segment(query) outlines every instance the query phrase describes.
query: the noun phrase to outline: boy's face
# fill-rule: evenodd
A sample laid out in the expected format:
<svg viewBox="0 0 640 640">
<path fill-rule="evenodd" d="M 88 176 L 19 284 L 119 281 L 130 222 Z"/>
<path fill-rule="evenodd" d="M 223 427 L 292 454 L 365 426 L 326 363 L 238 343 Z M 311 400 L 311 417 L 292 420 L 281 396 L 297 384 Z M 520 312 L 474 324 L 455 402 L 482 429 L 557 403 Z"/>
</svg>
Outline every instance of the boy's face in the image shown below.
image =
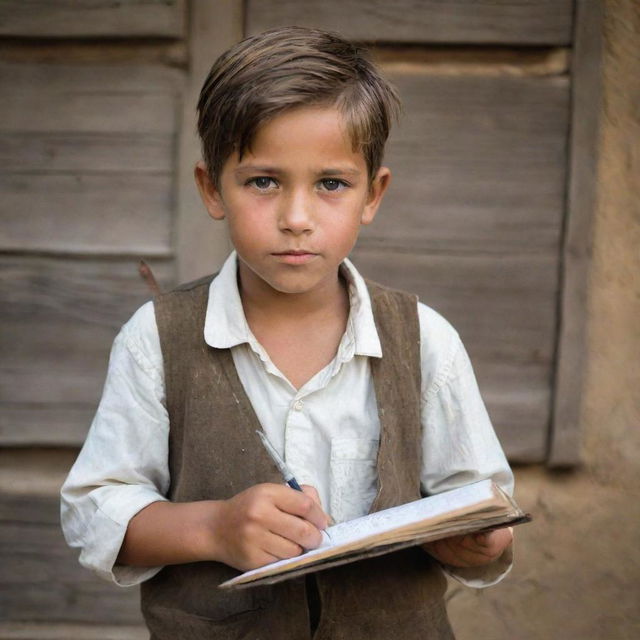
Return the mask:
<svg viewBox="0 0 640 640">
<path fill-rule="evenodd" d="M 217 189 L 212 183 L 203 164 L 196 166 L 196 180 L 210 215 L 216 219 L 226 218 L 231 239 L 238 253 L 241 284 L 243 288 L 255 286 L 288 294 L 298 294 L 318 291 L 327 286 L 335 286 L 339 265 L 354 246 L 361 225 L 372 221 L 390 178 L 389 169 L 381 168 L 370 185 L 365 159 L 360 152 L 354 152 L 340 113 L 334 107 L 300 107 L 282 114 L 269 121 L 258 130 L 251 148 L 240 161 L 236 152 L 224 164 Z"/>
</svg>

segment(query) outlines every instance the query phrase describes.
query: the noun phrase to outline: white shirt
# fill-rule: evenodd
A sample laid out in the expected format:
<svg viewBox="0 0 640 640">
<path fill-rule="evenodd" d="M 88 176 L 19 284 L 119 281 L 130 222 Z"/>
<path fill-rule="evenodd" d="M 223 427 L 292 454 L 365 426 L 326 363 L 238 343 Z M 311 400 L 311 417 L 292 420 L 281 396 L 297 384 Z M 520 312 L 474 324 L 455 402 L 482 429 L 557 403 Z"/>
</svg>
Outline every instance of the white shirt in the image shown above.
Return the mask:
<svg viewBox="0 0 640 640">
<path fill-rule="evenodd" d="M 333 361 L 297 390 L 280 372 L 253 335 L 245 318 L 236 278 L 237 258 L 233 252 L 210 286 L 203 338 L 209 346 L 230 349 L 239 377 L 266 434 L 285 459 L 298 481 L 317 488 L 324 508 L 337 522 L 367 514 L 376 492 L 376 459 L 380 428 L 369 358 L 383 356 L 365 282 L 348 259 L 341 268 L 349 287 L 350 311 L 347 326 Z M 169 422 L 165 404 L 163 361 L 152 301 L 146 304 L 126 323 L 114 341 L 102 398 L 84 445 L 62 488 L 62 527 L 69 545 L 81 548 L 80 563 L 122 586 L 136 584 L 154 575 L 162 567 L 144 568 L 114 565 L 130 519 L 146 505 L 165 498 L 169 486 L 168 451 Z M 456 331 L 436 312 L 419 302 L 418 306 L 421 340 L 423 458 L 420 487 L 426 496 L 490 477 L 511 494 L 513 487 L 513 476 L 489 420 L 467 355 Z M 511 567 L 511 551 L 487 567 L 468 569 L 448 568 L 448 573 L 470 586 L 487 586 L 500 580 Z"/>
</svg>

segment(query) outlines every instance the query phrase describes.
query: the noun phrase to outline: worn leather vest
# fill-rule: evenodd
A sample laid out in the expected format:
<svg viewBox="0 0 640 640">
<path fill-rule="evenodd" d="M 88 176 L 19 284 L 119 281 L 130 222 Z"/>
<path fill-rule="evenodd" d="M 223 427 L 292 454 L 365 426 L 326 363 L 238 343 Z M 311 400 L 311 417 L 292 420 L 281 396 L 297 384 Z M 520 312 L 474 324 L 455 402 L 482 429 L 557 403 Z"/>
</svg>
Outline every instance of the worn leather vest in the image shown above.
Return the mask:
<svg viewBox="0 0 640 640">
<path fill-rule="evenodd" d="M 446 582 L 439 568 L 423 550 L 414 548 L 314 573 L 312 579 L 296 578 L 281 583 L 235 591 L 220 591 L 216 586 L 239 572 L 221 563 L 207 562 L 168 566 L 141 586 L 142 610 L 153 640 L 302 640 L 453 639 L 443 601 Z M 279 482 L 283 480 L 255 434 L 260 425 L 237 374 L 230 350 L 210 348 L 202 337 L 211 276 L 158 296 L 154 304 L 164 361 L 167 407 L 171 424 L 169 438 L 170 500 L 178 502 L 228 498 L 257 483 Z M 370 359 L 381 427 L 377 466 L 379 490 L 370 510 L 375 511 L 420 498 L 420 367 L 419 330 L 415 296 L 368 283 L 377 328 L 384 357 Z M 313 621 L 310 617 L 311 590 L 314 596 Z"/>
</svg>

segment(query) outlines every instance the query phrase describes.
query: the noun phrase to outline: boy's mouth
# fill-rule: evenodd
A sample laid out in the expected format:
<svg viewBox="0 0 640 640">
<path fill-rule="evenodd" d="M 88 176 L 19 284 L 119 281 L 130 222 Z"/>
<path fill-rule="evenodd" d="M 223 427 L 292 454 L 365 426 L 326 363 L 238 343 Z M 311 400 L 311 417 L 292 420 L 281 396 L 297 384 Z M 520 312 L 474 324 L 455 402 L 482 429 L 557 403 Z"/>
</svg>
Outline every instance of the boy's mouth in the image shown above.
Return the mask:
<svg viewBox="0 0 640 640">
<path fill-rule="evenodd" d="M 290 251 L 275 252 L 271 254 L 281 261 L 290 264 L 303 264 L 310 261 L 317 256 L 317 254 L 304 250 L 288 250 Z"/>
</svg>

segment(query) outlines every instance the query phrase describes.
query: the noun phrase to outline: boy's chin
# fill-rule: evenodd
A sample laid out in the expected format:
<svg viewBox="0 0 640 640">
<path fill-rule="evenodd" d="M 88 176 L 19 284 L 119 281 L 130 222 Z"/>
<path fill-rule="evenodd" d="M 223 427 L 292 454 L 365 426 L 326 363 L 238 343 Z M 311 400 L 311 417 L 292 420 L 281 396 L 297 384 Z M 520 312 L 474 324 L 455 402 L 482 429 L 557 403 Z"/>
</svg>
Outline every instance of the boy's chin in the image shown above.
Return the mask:
<svg viewBox="0 0 640 640">
<path fill-rule="evenodd" d="M 292 274 L 280 277 L 271 277 L 268 275 L 263 275 L 253 272 L 250 277 L 250 282 L 245 281 L 241 281 L 243 289 L 252 288 L 255 290 L 276 295 L 283 295 L 298 296 L 316 293 L 320 293 L 325 290 L 335 285 L 338 281 L 338 269 L 335 273 L 311 276 L 311 274 Z"/>
</svg>

